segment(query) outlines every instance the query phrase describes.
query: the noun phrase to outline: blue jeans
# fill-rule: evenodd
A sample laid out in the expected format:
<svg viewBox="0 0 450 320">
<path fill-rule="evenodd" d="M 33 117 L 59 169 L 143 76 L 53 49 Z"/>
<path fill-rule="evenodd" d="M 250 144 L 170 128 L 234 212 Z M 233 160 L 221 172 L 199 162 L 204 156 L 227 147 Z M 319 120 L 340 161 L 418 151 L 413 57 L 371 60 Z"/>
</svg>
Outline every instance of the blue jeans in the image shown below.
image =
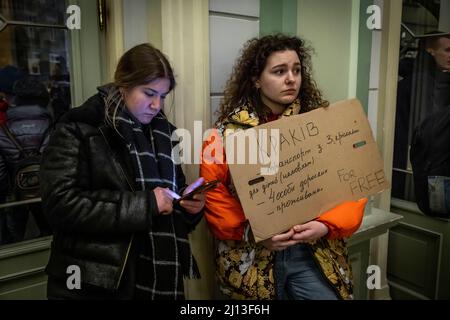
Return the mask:
<svg viewBox="0 0 450 320">
<path fill-rule="evenodd" d="M 275 266 L 274 265 L 276 287 L 277 291 L 277 298 L 281 300 L 337 300 L 338 296 L 332 286 L 325 278 L 318 266 L 316 264 L 308 247 L 303 244 L 298 244 L 276 253 Z"/>
</svg>

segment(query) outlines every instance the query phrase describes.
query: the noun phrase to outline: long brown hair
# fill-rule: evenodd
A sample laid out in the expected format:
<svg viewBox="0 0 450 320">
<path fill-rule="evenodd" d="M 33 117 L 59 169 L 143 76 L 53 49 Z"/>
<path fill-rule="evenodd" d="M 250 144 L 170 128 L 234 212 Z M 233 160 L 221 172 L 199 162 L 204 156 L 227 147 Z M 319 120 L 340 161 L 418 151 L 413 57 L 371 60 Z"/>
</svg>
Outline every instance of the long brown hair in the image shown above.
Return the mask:
<svg viewBox="0 0 450 320">
<path fill-rule="evenodd" d="M 128 89 L 141 85 L 146 84 L 158 78 L 166 78 L 170 80 L 170 92 L 175 86 L 175 81 L 172 68 L 166 57 L 155 47 L 148 43 L 143 43 L 132 48 L 122 55 L 117 65 L 114 77 L 114 84 L 118 87 Z"/>
<path fill-rule="evenodd" d="M 159 50 L 148 43 L 144 43 L 136 46 L 130 49 L 121 56 L 115 71 L 114 80 L 113 84 L 116 88 L 128 90 L 141 85 L 147 84 L 159 78 L 166 78 L 170 80 L 169 92 L 173 90 L 176 84 L 172 67 L 165 56 Z M 120 94 L 118 90 L 114 90 L 106 99 L 106 121 L 115 125 L 114 119 L 117 114 L 119 105 L 117 103 L 120 99 Z"/>
<path fill-rule="evenodd" d="M 226 84 L 224 96 L 219 109 L 219 116 L 218 123 L 223 120 L 237 107 L 249 101 L 251 107 L 252 107 L 259 117 L 263 116 L 263 104 L 261 100 L 259 92 L 254 85 L 254 81 L 260 77 L 266 65 L 268 57 L 275 52 L 289 50 L 295 51 L 300 59 L 302 83 L 298 98 L 299 98 L 301 106 L 301 113 L 307 112 L 316 108 L 328 106 L 329 103 L 322 98 L 322 95 L 311 75 L 312 71 L 311 62 L 311 48 L 305 46 L 304 41 L 297 37 L 291 37 L 280 34 L 276 34 L 248 40 L 241 51 L 241 55 L 236 62 L 233 68 L 232 74 Z"/>
</svg>

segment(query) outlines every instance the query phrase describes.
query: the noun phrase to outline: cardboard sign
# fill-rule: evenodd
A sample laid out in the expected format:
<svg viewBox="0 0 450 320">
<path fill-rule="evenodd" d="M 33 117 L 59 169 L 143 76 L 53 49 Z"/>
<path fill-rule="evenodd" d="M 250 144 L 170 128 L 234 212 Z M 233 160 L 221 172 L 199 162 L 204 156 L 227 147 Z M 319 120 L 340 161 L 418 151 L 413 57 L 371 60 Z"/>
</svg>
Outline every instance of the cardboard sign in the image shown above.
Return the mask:
<svg viewBox="0 0 450 320">
<path fill-rule="evenodd" d="M 279 158 L 276 164 L 263 170 L 265 163 L 247 164 L 233 160 L 235 155 L 242 157 L 243 149 L 237 150 L 235 146 L 226 145 L 227 159 L 234 184 L 246 216 L 250 223 L 256 242 L 286 231 L 294 225 L 306 222 L 345 201 L 356 200 L 378 193 L 390 187 L 383 170 L 383 162 L 372 134 L 368 120 L 358 100 L 353 99 L 335 103 L 326 108 L 322 108 L 303 114 L 284 118 L 250 129 L 239 131 L 227 137 L 238 140 L 245 136 L 249 137 L 248 130 L 256 130 L 253 140 L 257 139 L 258 153 L 266 153 L 266 158 L 279 152 Z M 246 148 L 244 152 L 247 160 L 253 151 Z M 277 131 L 272 129 L 279 129 L 279 137 L 271 136 L 270 132 Z M 262 139 L 261 130 L 268 132 L 267 139 Z"/>
</svg>

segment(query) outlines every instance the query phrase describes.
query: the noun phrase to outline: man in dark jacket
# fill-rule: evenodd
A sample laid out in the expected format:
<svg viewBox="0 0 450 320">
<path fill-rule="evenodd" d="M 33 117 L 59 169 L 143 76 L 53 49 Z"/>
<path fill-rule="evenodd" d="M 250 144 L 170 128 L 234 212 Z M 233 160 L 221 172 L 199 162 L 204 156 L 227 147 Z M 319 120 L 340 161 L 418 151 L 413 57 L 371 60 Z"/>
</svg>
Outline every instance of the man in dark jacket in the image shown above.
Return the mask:
<svg viewBox="0 0 450 320">
<path fill-rule="evenodd" d="M 440 31 L 431 31 L 429 36 L 420 40 L 417 57 L 414 61 L 408 61 L 409 71 L 401 74 L 402 69 L 400 64 L 399 74 L 400 78 L 398 83 L 396 121 L 393 165 L 395 169 L 408 170 L 408 154 L 413 130 L 427 117 L 450 107 L 450 36 Z M 407 175 L 402 171 L 394 170 L 392 180 L 392 196 L 401 199 L 412 200 Z"/>
<path fill-rule="evenodd" d="M 7 118 L 6 126 L 18 142 L 25 152 L 42 152 L 48 143 L 49 128 L 52 122 L 51 117 L 46 108 L 49 101 L 49 97 L 48 92 L 44 84 L 31 78 L 26 78 L 16 82 L 13 89 L 14 99 L 6 114 Z M 5 215 L 6 223 L 6 228 L 2 235 L 2 243 L 16 242 L 24 239 L 29 213 L 32 212 L 41 236 L 50 234 L 50 230 L 43 216 L 40 203 L 35 204 L 23 205 L 13 207 L 10 212 Z M 12 177 L 15 166 L 23 156 L 18 148 L 8 136 L 4 130 L 0 130 L 0 185 L 2 188 L 0 195 L 0 202 L 4 202 L 9 194 L 12 201 L 17 201 L 12 194 Z"/>
</svg>

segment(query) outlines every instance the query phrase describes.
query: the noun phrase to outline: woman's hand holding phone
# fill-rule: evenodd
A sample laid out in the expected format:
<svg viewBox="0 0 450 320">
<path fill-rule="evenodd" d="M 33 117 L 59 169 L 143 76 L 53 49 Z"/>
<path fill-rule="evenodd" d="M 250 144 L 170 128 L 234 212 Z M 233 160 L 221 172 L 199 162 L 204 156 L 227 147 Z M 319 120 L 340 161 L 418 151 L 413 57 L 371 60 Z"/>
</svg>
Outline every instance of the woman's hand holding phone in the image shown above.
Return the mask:
<svg viewBox="0 0 450 320">
<path fill-rule="evenodd" d="M 192 198 L 187 199 L 183 199 L 183 196 L 187 195 L 197 188 L 201 186 L 204 182 L 204 178 L 200 177 L 202 178 L 199 178 L 187 187 L 183 193 L 183 195 L 181 198 L 180 204 L 188 213 L 192 214 L 196 214 L 200 212 L 203 208 L 205 204 L 205 197 L 203 193 L 199 193 L 195 194 Z"/>
<path fill-rule="evenodd" d="M 167 215 L 172 213 L 173 209 L 173 202 L 174 196 L 180 197 L 176 194 L 176 193 L 167 188 L 164 188 L 158 187 L 153 190 L 157 203 L 159 215 Z"/>
</svg>

